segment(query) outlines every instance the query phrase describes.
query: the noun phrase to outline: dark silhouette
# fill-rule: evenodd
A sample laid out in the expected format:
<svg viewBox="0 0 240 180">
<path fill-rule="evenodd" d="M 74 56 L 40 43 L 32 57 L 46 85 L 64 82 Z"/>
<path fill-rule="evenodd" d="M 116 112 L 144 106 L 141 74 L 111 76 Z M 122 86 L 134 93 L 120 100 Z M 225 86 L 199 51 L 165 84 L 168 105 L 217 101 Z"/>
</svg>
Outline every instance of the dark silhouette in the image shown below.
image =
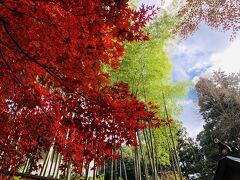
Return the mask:
<svg viewBox="0 0 240 180">
<path fill-rule="evenodd" d="M 217 139 L 214 139 L 214 141 L 219 147 L 219 157 L 218 165 L 217 169 L 213 178 L 213 180 L 239 180 L 240 178 L 240 154 L 237 148 L 234 147 L 230 145 L 223 143 Z"/>
</svg>

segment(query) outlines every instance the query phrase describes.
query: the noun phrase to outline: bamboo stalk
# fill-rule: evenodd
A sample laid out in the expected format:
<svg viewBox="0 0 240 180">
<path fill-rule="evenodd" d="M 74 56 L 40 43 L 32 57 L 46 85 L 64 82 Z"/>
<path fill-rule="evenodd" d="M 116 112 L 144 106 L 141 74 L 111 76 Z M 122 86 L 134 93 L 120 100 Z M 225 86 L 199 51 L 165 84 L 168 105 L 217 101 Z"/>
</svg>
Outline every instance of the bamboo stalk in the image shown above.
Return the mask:
<svg viewBox="0 0 240 180">
<path fill-rule="evenodd" d="M 94 167 L 93 172 L 93 180 L 97 179 L 96 178 L 96 172 L 95 159 L 94 161 L 94 165 L 93 169 Z"/>
<path fill-rule="evenodd" d="M 104 161 L 103 173 L 103 177 L 105 180 L 106 170 L 106 162 Z"/>
<path fill-rule="evenodd" d="M 127 180 L 127 173 L 124 159 L 122 151 L 122 146 L 121 149 L 121 155 L 123 166 L 124 174 L 125 176 L 125 180 Z"/>
<path fill-rule="evenodd" d="M 55 148 L 53 148 L 53 152 L 50 162 L 51 160 L 50 168 L 49 169 L 48 176 L 50 176 L 53 164 L 55 153 Z"/>
<path fill-rule="evenodd" d="M 27 161 L 24 167 L 23 172 L 24 173 L 26 173 L 29 163 L 30 159 L 28 158 L 27 157 Z"/>
<path fill-rule="evenodd" d="M 160 169 L 161 166 L 160 159 L 158 159 L 158 155 L 156 147 L 156 142 L 155 137 L 156 139 L 154 132 L 153 130 L 153 144 L 155 145 L 154 148 L 155 157 L 156 167 L 156 171 L 158 175 L 158 170 L 162 171 L 160 170 L 161 168 Z"/>
<path fill-rule="evenodd" d="M 142 179 L 141 174 L 142 176 L 141 167 L 141 162 L 140 157 L 139 150 L 137 147 L 136 149 L 137 153 L 136 151 L 137 155 L 137 160 L 138 164 L 137 162 L 138 167 L 137 165 L 138 169 L 138 173 L 139 179 L 140 180 Z"/>
<path fill-rule="evenodd" d="M 139 132 L 137 130 L 137 135 L 139 143 L 141 155 L 142 159 L 143 165 L 144 170 L 146 179 L 148 180 L 148 171 L 146 165 L 144 154 L 143 155 L 142 142 L 141 141 Z"/>
<path fill-rule="evenodd" d="M 134 154 L 135 160 L 134 158 L 135 162 L 134 160 L 135 164 L 136 172 L 135 176 L 136 180 L 140 180 L 139 174 L 140 176 L 139 168 L 138 155 L 137 149 L 135 146 L 134 150 Z"/>
<path fill-rule="evenodd" d="M 143 133 L 146 145 L 147 149 L 147 153 L 149 160 L 152 171 L 153 173 L 154 170 L 152 169 L 154 169 L 151 156 L 150 151 L 150 147 L 148 138 L 146 130 L 143 130 Z"/>
<path fill-rule="evenodd" d="M 57 167 L 58 168 L 62 162 L 62 156 L 60 152 L 59 157 L 59 161 Z M 60 173 L 59 169 L 57 169 L 56 178 L 59 178 L 60 175 L 59 171 Z"/>
<path fill-rule="evenodd" d="M 133 149 L 132 150 L 132 155 L 134 158 L 133 157 L 134 163 L 134 168 L 135 180 L 138 180 L 138 174 L 137 169 L 136 156 L 136 148 L 135 148 Z"/>
<path fill-rule="evenodd" d="M 150 140 L 148 151 L 150 161 L 151 165 L 154 178 L 154 180 L 157 180 L 158 178 L 156 171 L 155 161 L 154 154 L 153 146 L 152 137 L 150 126 L 148 126 L 149 132 L 149 136 L 150 136 L 146 142 L 146 144 L 148 144 L 147 142 L 149 142 Z M 145 87 L 143 84 L 144 96 L 145 102 L 147 102 L 147 98 L 145 88 Z M 147 133 L 144 134 L 146 135 L 144 136 L 148 137 Z M 150 154 L 151 151 L 152 157 Z M 145 131 L 147 132 L 147 130 Z"/>
<path fill-rule="evenodd" d="M 150 126 L 148 126 L 150 137 L 151 150 L 153 163 L 153 169 L 154 167 L 153 171 L 154 170 L 153 174 L 154 172 L 154 180 L 157 180 L 158 178 L 156 170 L 155 156 L 153 144 L 153 137 L 152 132 Z"/>
<path fill-rule="evenodd" d="M 183 180 L 183 178 L 181 170 L 179 165 L 177 152 L 175 144 L 173 137 L 173 135 L 172 130 L 170 125 L 168 125 L 170 132 L 172 143 L 174 152 L 175 160 L 177 164 L 177 168 L 180 175 L 180 180 Z M 164 93 L 162 93 L 164 104 L 165 111 L 167 119 L 169 119 L 168 113 L 167 109 L 166 104 Z"/>
<path fill-rule="evenodd" d="M 118 170 L 117 165 L 117 159 L 114 159 L 114 179 L 118 179 L 117 174 L 117 168 Z M 116 153 L 116 150 L 114 150 L 114 153 Z"/>
<path fill-rule="evenodd" d="M 67 165 L 67 180 L 70 180 L 71 176 L 71 164 L 68 160 Z"/>
<path fill-rule="evenodd" d="M 88 180 L 89 166 L 89 164 L 85 164 L 85 176 L 84 180 Z"/>
<path fill-rule="evenodd" d="M 166 136 L 167 145 L 169 152 L 172 164 L 171 162 L 171 166 L 173 169 L 175 180 L 177 180 L 177 178 L 175 166 L 174 160 L 172 154 L 172 152 L 170 144 L 168 140 L 168 135 L 166 131 L 166 128 L 164 127 L 165 136 Z"/>
<path fill-rule="evenodd" d="M 119 160 L 119 172 L 120 180 L 122 180 L 122 164 L 121 166 L 122 162 L 120 158 Z"/>
<path fill-rule="evenodd" d="M 55 178 L 57 174 L 58 168 L 59 164 L 58 166 L 60 160 L 59 156 L 60 158 L 60 153 L 57 152 L 56 160 L 53 171 L 53 178 Z"/>
<path fill-rule="evenodd" d="M 111 172 L 110 179 L 113 180 L 113 167 L 114 169 L 113 159 L 111 157 Z"/>
<path fill-rule="evenodd" d="M 46 176 L 47 169 L 49 164 L 49 160 L 51 159 L 52 155 L 53 146 L 51 146 L 49 150 L 49 152 L 46 164 L 45 163 L 45 168 L 43 172 L 42 176 Z"/>
</svg>

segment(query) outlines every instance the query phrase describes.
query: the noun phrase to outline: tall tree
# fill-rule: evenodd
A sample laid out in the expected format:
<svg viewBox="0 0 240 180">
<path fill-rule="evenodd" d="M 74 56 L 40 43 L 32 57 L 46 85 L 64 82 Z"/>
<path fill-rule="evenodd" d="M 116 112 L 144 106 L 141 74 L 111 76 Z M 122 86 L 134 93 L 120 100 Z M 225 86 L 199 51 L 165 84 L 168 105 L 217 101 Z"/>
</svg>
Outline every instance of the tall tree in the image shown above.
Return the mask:
<svg viewBox="0 0 240 180">
<path fill-rule="evenodd" d="M 194 179 L 198 178 L 200 179 L 204 179 L 203 175 L 206 170 L 207 170 L 205 164 L 206 162 L 204 158 L 204 154 L 201 149 L 201 148 L 198 143 L 191 138 L 189 136 L 187 133 L 185 128 L 183 128 L 178 132 L 179 134 L 178 143 L 179 155 L 181 164 L 181 168 L 184 175 L 188 179 Z"/>
<path fill-rule="evenodd" d="M 60 168 L 63 170 L 72 165 L 74 171 L 81 171 L 83 162 L 89 163 L 93 159 L 98 167 L 106 157 L 115 158 L 116 156 L 112 154 L 112 150 L 119 148 L 122 143 L 136 145 L 135 130 L 144 128 L 146 123 L 154 117 L 154 113 L 147 110 L 145 104 L 137 100 L 135 96 L 128 92 L 128 86 L 124 83 L 118 83 L 109 86 L 109 75 L 101 70 L 101 63 L 109 64 L 113 68 L 117 68 L 119 64 L 119 59 L 123 54 L 124 50 L 123 41 L 145 40 L 149 37 L 141 30 L 157 11 L 153 6 L 142 6 L 138 11 L 128 7 L 128 0 L 103 0 L 99 1 L 77 0 L 56 1 L 24 0 L 20 1 L 0 0 L 0 123 L 1 127 L 0 136 L 0 165 L 1 171 L 11 171 L 16 172 L 19 167 L 24 165 L 26 160 L 30 166 L 30 171 L 39 169 L 37 162 L 41 157 L 43 152 L 47 152 L 51 146 L 62 155 Z"/>
<path fill-rule="evenodd" d="M 202 148 L 203 152 L 207 159 L 207 165 L 209 174 L 213 173 L 213 169 L 216 165 L 216 162 L 213 161 L 213 156 L 217 154 L 217 147 L 213 143 L 213 138 L 218 138 L 225 142 L 237 147 L 239 147 L 239 142 L 238 144 L 240 134 L 239 133 L 240 123 L 239 119 L 240 115 L 240 74 L 226 74 L 223 72 L 219 71 L 214 73 L 208 78 L 201 78 L 196 85 L 197 92 L 198 92 L 200 111 L 205 121 L 204 130 L 198 135 L 198 139 Z"/>
</svg>

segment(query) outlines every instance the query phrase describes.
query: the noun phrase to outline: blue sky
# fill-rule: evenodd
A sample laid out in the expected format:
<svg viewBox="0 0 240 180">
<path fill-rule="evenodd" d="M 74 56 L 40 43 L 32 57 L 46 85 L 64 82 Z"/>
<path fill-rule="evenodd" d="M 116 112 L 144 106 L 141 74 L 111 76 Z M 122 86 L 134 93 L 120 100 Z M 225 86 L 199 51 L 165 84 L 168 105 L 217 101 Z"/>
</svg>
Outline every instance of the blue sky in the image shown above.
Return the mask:
<svg viewBox="0 0 240 180">
<path fill-rule="evenodd" d="M 230 41 L 230 33 L 225 33 L 216 31 L 203 24 L 202 24 L 197 32 L 192 36 L 185 40 L 179 42 L 175 41 L 173 46 L 168 48 L 168 53 L 171 60 L 173 66 L 172 73 L 172 77 L 174 81 L 189 80 L 195 83 L 200 76 L 208 76 L 212 71 L 221 69 L 227 73 L 236 72 L 234 73 L 240 72 L 240 36 L 236 37 L 234 40 Z M 198 100 L 196 92 L 194 89 L 191 89 L 186 100 L 182 102 L 183 108 L 183 112 L 180 118 L 187 130 L 191 137 L 195 138 L 198 133 L 202 130 L 204 122 L 201 115 L 199 113 Z"/>
<path fill-rule="evenodd" d="M 220 69 L 228 73 L 235 72 L 240 72 L 240 34 L 234 40 L 230 41 L 230 33 L 225 33 L 216 31 L 203 24 L 202 24 L 199 29 L 190 37 L 185 40 L 175 40 L 171 42 L 171 46 L 167 47 L 168 54 L 173 66 L 172 73 L 172 77 L 175 82 L 183 80 L 187 80 L 192 81 L 196 83 L 199 76 L 207 76 L 214 70 L 218 70 Z M 198 133 L 203 129 L 204 122 L 201 115 L 199 113 L 198 101 L 195 89 L 191 89 L 186 100 L 182 102 L 183 108 L 183 112 L 179 118 L 183 123 L 191 137 L 195 138 Z M 141 0 L 140 3 L 151 4 L 160 4 L 160 0 Z M 172 0 L 164 0 L 167 4 Z"/>
</svg>

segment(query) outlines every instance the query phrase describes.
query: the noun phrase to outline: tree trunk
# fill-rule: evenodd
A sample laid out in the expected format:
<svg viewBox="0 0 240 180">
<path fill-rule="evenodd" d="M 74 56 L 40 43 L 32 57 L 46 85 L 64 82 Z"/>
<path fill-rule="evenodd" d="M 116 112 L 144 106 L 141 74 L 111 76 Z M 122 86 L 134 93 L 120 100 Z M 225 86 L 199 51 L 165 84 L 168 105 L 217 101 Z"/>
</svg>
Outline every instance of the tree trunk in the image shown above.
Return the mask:
<svg viewBox="0 0 240 180">
<path fill-rule="evenodd" d="M 118 179 L 118 173 L 117 175 L 118 170 L 117 163 L 117 159 L 114 159 L 114 179 Z M 115 152 L 116 154 L 116 149 Z"/>
<path fill-rule="evenodd" d="M 113 180 L 113 173 L 114 163 L 112 158 L 111 161 L 111 174 L 110 179 Z"/>
<path fill-rule="evenodd" d="M 51 172 L 53 164 L 55 153 L 55 148 L 53 148 L 52 156 L 50 162 L 51 163 L 50 166 L 48 174 L 49 177 L 51 174 Z"/>
<path fill-rule="evenodd" d="M 85 164 L 85 176 L 84 180 L 88 180 L 89 166 L 89 164 Z"/>
<path fill-rule="evenodd" d="M 146 179 L 147 180 L 148 180 L 148 172 L 145 160 L 145 158 L 142 147 L 142 142 L 141 141 L 139 132 L 137 132 L 137 135 L 139 143 L 140 149 L 142 160 L 144 171 Z"/>
<path fill-rule="evenodd" d="M 175 180 L 177 180 L 177 176 L 175 167 L 175 163 L 173 162 L 175 162 L 173 158 L 171 147 L 168 139 L 168 134 L 165 127 L 164 126 L 164 130 L 166 138 L 168 148 L 171 160 L 171 166 L 173 170 L 174 174 Z"/>
<path fill-rule="evenodd" d="M 119 160 L 119 172 L 120 180 L 122 180 L 122 162 L 120 158 Z"/>
<path fill-rule="evenodd" d="M 154 180 L 157 180 L 158 178 L 158 176 L 156 170 L 155 155 L 154 147 L 153 140 L 152 130 L 151 129 L 149 125 L 148 127 L 150 136 L 150 140 L 151 150 L 152 156 L 153 168 L 154 172 L 153 170 L 154 178 Z"/>
<path fill-rule="evenodd" d="M 149 159 L 150 165 L 153 173 L 154 171 L 154 169 L 152 161 L 151 155 L 150 151 L 151 152 L 150 148 L 149 139 L 147 133 L 147 131 L 145 130 L 143 130 L 144 139 L 146 144 L 148 157 Z"/>
<path fill-rule="evenodd" d="M 121 157 L 123 165 L 124 174 L 125 176 L 125 180 L 127 180 L 127 173 L 124 159 L 122 151 L 122 146 L 121 149 Z"/>
<path fill-rule="evenodd" d="M 61 154 L 57 152 L 56 162 L 55 163 L 53 173 L 53 178 L 57 178 L 57 175 L 59 170 L 58 170 L 61 159 Z"/>
<path fill-rule="evenodd" d="M 168 125 L 169 127 L 170 135 L 173 147 L 174 153 L 173 153 L 177 168 L 178 171 L 180 176 L 180 180 L 183 180 L 182 173 L 179 165 L 177 152 L 175 144 L 173 137 L 173 135 L 172 130 L 170 125 Z M 167 120 L 169 119 L 168 113 L 166 105 L 165 97 L 163 93 L 162 92 L 163 97 L 165 112 Z"/>
<path fill-rule="evenodd" d="M 103 174 L 103 179 L 105 180 L 106 168 L 106 161 L 104 161 Z"/>
<path fill-rule="evenodd" d="M 94 161 L 94 165 L 93 169 L 94 167 L 93 172 L 93 180 L 97 179 L 96 178 L 96 172 L 95 159 Z"/>
<path fill-rule="evenodd" d="M 137 168 L 136 155 L 136 150 L 135 146 L 133 150 L 132 148 L 132 155 L 134 158 L 133 157 L 134 163 L 134 168 L 135 180 L 138 180 L 138 175 Z"/>
</svg>

